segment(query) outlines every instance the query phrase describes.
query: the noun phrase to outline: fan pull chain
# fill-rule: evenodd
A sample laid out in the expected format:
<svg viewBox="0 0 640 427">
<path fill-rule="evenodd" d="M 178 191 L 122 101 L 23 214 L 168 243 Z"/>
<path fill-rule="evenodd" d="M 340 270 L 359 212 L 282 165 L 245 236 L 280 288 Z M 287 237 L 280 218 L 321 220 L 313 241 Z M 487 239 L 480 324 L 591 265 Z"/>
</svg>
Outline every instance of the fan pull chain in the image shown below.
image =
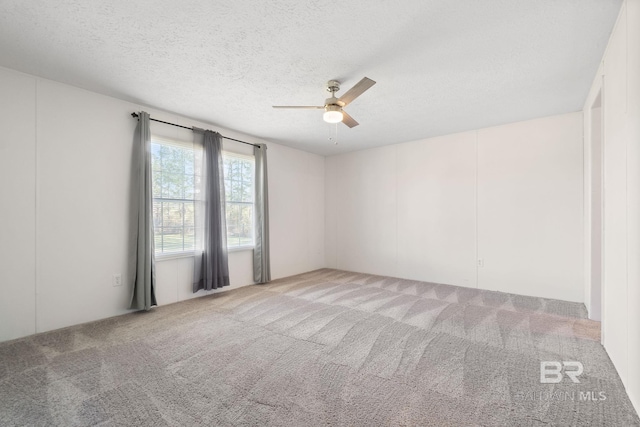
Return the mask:
<svg viewBox="0 0 640 427">
<path fill-rule="evenodd" d="M 338 123 L 335 123 L 335 125 L 333 134 L 332 136 L 330 132 L 330 135 L 328 139 L 328 140 L 334 143 L 334 145 L 338 145 L 338 139 L 337 135 L 338 127 Z"/>
</svg>

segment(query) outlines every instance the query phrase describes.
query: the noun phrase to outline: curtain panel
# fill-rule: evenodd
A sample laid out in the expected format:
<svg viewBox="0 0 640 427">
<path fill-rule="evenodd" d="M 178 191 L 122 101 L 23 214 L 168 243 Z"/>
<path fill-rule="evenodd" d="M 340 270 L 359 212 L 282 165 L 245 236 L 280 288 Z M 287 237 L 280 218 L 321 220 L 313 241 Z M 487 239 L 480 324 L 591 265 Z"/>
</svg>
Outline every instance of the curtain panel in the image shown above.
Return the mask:
<svg viewBox="0 0 640 427">
<path fill-rule="evenodd" d="M 255 239 L 253 268 L 254 272 L 254 281 L 258 283 L 266 283 L 271 280 L 270 263 L 269 236 L 268 176 L 267 171 L 267 147 L 264 143 L 254 146 L 255 168 Z"/>
<path fill-rule="evenodd" d="M 130 219 L 132 227 L 131 249 L 135 262 L 131 265 L 129 277 L 133 279 L 133 291 L 130 308 L 142 310 L 148 310 L 153 306 L 157 305 L 155 287 L 156 278 L 154 238 L 153 209 L 151 159 L 151 139 L 149 114 L 143 111 L 139 113 L 139 118 L 134 137 L 132 189 L 132 215 Z"/>
<path fill-rule="evenodd" d="M 196 184 L 195 193 L 196 197 L 195 222 L 195 246 L 193 286 L 194 293 L 201 289 L 206 290 L 211 290 L 230 285 L 228 262 L 224 179 L 222 153 L 222 136 L 216 132 L 194 128 L 194 150 L 196 154 L 195 175 Z"/>
</svg>

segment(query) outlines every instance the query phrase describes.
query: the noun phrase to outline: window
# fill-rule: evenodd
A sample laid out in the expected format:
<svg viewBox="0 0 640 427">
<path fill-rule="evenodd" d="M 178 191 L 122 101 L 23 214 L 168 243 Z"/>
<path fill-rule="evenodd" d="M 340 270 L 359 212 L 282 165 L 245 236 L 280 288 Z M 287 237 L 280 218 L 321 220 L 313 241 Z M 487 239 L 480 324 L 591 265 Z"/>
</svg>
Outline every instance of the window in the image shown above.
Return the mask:
<svg viewBox="0 0 640 427">
<path fill-rule="evenodd" d="M 234 153 L 223 152 L 226 210 L 227 236 L 227 244 L 230 248 L 234 247 L 253 246 L 254 242 L 253 238 L 254 190 L 254 173 L 255 167 L 253 157 L 239 155 Z"/>
<path fill-rule="evenodd" d="M 195 226 L 194 217 L 195 205 L 194 196 L 195 185 L 194 150 L 191 144 L 153 139 L 151 144 L 152 160 L 153 208 L 155 251 L 156 255 L 193 251 L 195 243 Z"/>
<path fill-rule="evenodd" d="M 192 144 L 153 138 L 151 146 L 152 161 L 153 209 L 155 248 L 155 255 L 166 255 L 195 251 L 195 187 L 197 178 L 195 165 L 196 157 Z M 253 246 L 254 166 L 253 157 L 223 151 L 224 178 L 226 203 L 227 247 L 234 248 Z"/>
</svg>

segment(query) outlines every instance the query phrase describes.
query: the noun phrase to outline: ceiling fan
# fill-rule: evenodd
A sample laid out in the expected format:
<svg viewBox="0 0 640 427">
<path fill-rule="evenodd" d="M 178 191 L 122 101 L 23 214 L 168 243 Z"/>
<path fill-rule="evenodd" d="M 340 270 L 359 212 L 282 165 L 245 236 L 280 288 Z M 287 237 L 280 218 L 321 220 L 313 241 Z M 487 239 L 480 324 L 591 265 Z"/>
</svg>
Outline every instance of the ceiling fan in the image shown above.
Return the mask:
<svg viewBox="0 0 640 427">
<path fill-rule="evenodd" d="M 377 82 L 365 77 L 338 99 L 335 96 L 336 92 L 340 90 L 340 82 L 335 80 L 328 81 L 326 85 L 326 90 L 331 93 L 331 96 L 325 100 L 324 106 L 273 106 L 273 108 L 282 109 L 324 109 L 323 120 L 329 123 L 335 123 L 342 122 L 350 128 L 356 127 L 359 123 L 342 109 L 349 104 Z"/>
</svg>

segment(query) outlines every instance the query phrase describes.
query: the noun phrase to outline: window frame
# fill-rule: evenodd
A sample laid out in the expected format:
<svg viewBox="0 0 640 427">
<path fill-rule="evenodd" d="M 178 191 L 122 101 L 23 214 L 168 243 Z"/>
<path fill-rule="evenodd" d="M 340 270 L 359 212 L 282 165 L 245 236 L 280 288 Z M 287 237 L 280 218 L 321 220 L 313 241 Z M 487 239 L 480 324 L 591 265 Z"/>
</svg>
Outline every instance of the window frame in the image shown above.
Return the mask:
<svg viewBox="0 0 640 427">
<path fill-rule="evenodd" d="M 223 163 L 226 156 L 238 158 L 249 161 L 253 164 L 254 178 L 252 187 L 253 197 L 251 204 L 252 207 L 252 217 L 254 224 L 252 224 L 252 243 L 250 244 L 229 246 L 227 234 L 227 252 L 236 252 L 252 250 L 255 248 L 255 219 L 253 215 L 255 215 L 255 157 L 254 155 L 223 149 L 221 153 L 223 157 Z M 195 150 L 193 142 L 180 139 L 175 139 L 153 135 L 151 137 L 151 143 Z M 174 259 L 194 257 L 196 254 L 196 250 L 186 250 L 170 252 L 156 252 L 154 247 L 155 259 L 159 261 Z M 175 199 L 176 201 L 187 202 L 192 199 Z M 225 213 L 227 209 L 226 190 L 225 190 Z M 157 199 L 161 200 L 164 198 L 157 198 L 152 194 L 152 202 Z M 154 240 L 156 231 L 154 227 Z M 195 205 L 196 200 L 195 197 L 193 200 Z M 229 202 L 233 204 L 238 202 Z M 250 202 L 242 202 L 248 204 Z"/>
<path fill-rule="evenodd" d="M 255 156 L 253 155 L 223 149 L 221 153 L 223 158 L 223 164 L 225 156 L 234 157 L 252 162 L 254 175 L 252 187 L 252 200 L 251 204 L 252 208 L 252 243 L 248 245 L 242 245 L 230 246 L 228 242 L 228 234 L 227 237 L 227 252 L 235 252 L 251 250 L 255 249 Z M 226 199 L 226 188 L 225 191 L 225 214 L 228 207 L 228 203 Z M 228 202 L 231 203 L 241 203 L 239 202 Z M 249 202 L 240 202 L 244 204 Z"/>
<path fill-rule="evenodd" d="M 195 152 L 193 142 L 180 139 L 173 139 L 151 134 L 151 144 L 156 143 L 162 145 L 166 145 L 181 148 L 189 149 Z M 155 260 L 163 260 L 183 258 L 194 257 L 196 253 L 195 249 L 191 250 L 185 250 L 169 252 L 164 252 L 158 253 L 155 249 L 155 244 L 154 247 Z M 168 200 L 172 200 L 184 203 L 189 201 L 192 199 L 166 199 Z M 152 189 L 152 204 L 156 199 L 163 200 L 165 199 L 155 197 Z M 154 226 L 154 241 L 155 239 L 156 230 Z M 193 201 L 194 203 L 194 209 L 196 200 L 194 195 Z M 152 181 L 153 179 L 153 166 L 152 167 Z M 194 193 L 195 195 L 195 184 L 194 186 Z M 194 177 L 195 175 L 195 169 L 194 171 Z"/>
</svg>

